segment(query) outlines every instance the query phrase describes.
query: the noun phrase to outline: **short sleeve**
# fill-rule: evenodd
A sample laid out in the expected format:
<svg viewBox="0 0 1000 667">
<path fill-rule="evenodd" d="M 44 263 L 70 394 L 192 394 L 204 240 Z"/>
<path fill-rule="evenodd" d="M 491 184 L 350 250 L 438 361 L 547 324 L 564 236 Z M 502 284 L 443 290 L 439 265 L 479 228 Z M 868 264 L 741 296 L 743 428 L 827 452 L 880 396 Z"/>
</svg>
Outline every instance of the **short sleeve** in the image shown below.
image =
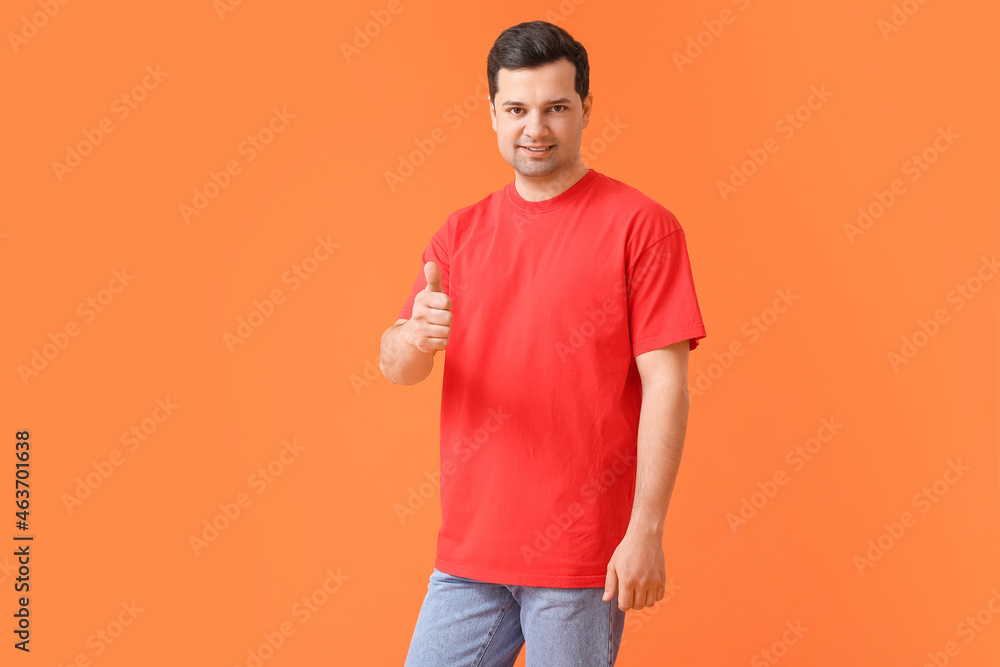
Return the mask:
<svg viewBox="0 0 1000 667">
<path fill-rule="evenodd" d="M 684 232 L 679 227 L 643 250 L 627 270 L 627 303 L 633 357 L 686 339 L 691 341 L 689 350 L 693 350 L 706 335 L 696 295 Z"/>
<path fill-rule="evenodd" d="M 441 271 L 442 277 L 442 288 L 446 294 L 450 294 L 450 245 L 451 215 L 447 222 L 436 231 L 422 255 L 422 260 L 418 268 L 416 277 L 409 295 L 400 311 L 397 319 L 410 319 L 412 312 L 412 307 L 417 293 L 426 288 L 427 284 L 423 269 L 426 262 L 433 261 Z"/>
</svg>

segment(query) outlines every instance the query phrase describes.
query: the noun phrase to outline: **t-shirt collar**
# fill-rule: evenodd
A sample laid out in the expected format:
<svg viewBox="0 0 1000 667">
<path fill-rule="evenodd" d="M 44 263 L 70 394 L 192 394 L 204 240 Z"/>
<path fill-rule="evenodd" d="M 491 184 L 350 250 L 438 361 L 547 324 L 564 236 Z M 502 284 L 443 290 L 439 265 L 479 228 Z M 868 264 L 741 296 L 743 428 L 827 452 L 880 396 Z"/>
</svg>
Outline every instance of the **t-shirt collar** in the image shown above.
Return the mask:
<svg viewBox="0 0 1000 667">
<path fill-rule="evenodd" d="M 552 198 L 539 201 L 527 201 L 517 191 L 514 182 L 509 183 L 505 189 L 509 201 L 517 207 L 523 210 L 536 213 L 552 210 L 566 204 L 580 195 L 597 179 L 598 172 L 591 168 L 576 182 L 566 190 Z"/>
</svg>

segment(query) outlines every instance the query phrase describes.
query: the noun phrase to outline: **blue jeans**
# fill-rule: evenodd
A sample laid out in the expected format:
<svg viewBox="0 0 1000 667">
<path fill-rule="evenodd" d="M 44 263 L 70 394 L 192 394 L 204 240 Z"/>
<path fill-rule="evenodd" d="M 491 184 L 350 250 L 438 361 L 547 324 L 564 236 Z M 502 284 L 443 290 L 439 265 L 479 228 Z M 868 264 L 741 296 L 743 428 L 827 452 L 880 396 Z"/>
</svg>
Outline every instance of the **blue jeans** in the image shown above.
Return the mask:
<svg viewBox="0 0 1000 667">
<path fill-rule="evenodd" d="M 526 667 L 611 667 L 615 663 L 622 636 L 625 614 L 617 605 L 617 596 L 608 602 L 602 600 L 604 588 L 552 588 L 488 583 L 444 573 L 435 568 L 429 579 L 428 589 L 419 614 L 404 667 L 509 667 L 514 664 L 522 646 L 526 645 Z"/>
</svg>

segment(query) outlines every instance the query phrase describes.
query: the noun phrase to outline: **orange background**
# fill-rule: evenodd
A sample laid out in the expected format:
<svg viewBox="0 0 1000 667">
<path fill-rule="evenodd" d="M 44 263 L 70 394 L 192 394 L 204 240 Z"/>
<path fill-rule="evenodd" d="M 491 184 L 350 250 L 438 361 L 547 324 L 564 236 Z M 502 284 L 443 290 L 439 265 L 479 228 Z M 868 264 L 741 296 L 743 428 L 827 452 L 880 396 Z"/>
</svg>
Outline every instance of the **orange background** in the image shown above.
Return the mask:
<svg viewBox="0 0 1000 667">
<path fill-rule="evenodd" d="M 294 628 L 263 665 L 402 665 L 431 568 L 440 513 L 436 491 L 402 524 L 394 511 L 438 468 L 437 432 L 442 364 L 419 386 L 396 387 L 377 374 L 379 335 L 394 321 L 419 269 L 421 251 L 448 213 L 506 185 L 514 174 L 499 154 L 481 86 L 487 53 L 499 31 L 522 20 L 547 19 L 563 26 L 589 50 L 595 112 L 583 139 L 591 167 L 639 188 L 674 212 L 684 227 L 708 336 L 691 356 L 690 372 L 715 376 L 692 400 L 687 442 L 665 532 L 667 574 L 679 588 L 671 600 L 629 615 L 618 665 L 745 665 L 782 642 L 787 622 L 810 628 L 779 660 L 783 665 L 922 665 L 953 640 L 959 667 L 996 665 L 1000 649 L 1000 614 L 970 637 L 959 629 L 998 590 L 997 281 L 988 281 L 960 310 L 948 295 L 996 253 L 999 185 L 997 7 L 972 1 L 904 3 L 914 14 L 885 37 L 878 26 L 895 12 L 893 2 L 508 2 L 490 6 L 405 0 L 349 62 L 342 50 L 387 2 L 243 2 L 222 13 L 208 0 L 177 3 L 69 2 L 32 33 L 36 0 L 14 0 L 3 5 L 4 214 L 0 220 L 0 276 L 3 286 L 0 539 L 14 550 L 14 433 L 31 431 L 31 653 L 13 650 L 14 556 L 0 557 L 3 665 L 247 665 L 267 634 Z M 843 228 L 896 179 L 906 190 L 853 244 Z M 771 137 L 779 148 L 724 202 L 716 184 Z M 276 289 L 284 301 L 231 351 L 223 337 Z M 726 518 L 780 470 L 788 479 L 735 533 Z M 114 128 L 61 180 L 52 166 L 104 120 Z M 799 471 L 785 455 L 815 435 L 825 417 L 844 425 Z M 913 182 L 903 166 L 948 127 L 959 137 Z M 947 318 L 907 362 L 894 368 L 888 357 L 941 308 Z M 855 560 L 908 510 L 916 521 L 860 574 Z M 232 160 L 240 170 L 187 222 L 180 208 Z M 252 501 L 196 555 L 189 540 L 239 497 Z M 439 128 L 434 152 L 391 190 L 384 176 Z M 923 514 L 912 498 L 942 478 L 952 460 L 969 469 Z M 732 20 L 680 71 L 673 58 L 728 8 Z M 789 138 L 775 124 L 809 100 L 811 85 L 832 93 Z M 240 145 L 270 123 L 276 108 L 293 115 L 252 160 Z M 299 284 L 284 278 L 318 247 L 317 236 L 339 246 Z M 301 449 L 263 489 L 250 478 L 294 440 Z M 755 338 L 751 331 L 782 288 L 800 298 Z M 120 101 L 147 77 L 142 101 L 122 119 Z M 18 370 L 45 348 L 52 358 L 25 382 Z M 67 507 L 67 496 L 108 467 L 87 498 Z M 149 433 L 132 452 L 120 436 L 144 421 Z M 313 594 L 322 601 L 304 623 L 295 606 Z M 132 601 L 142 610 L 126 628 L 116 621 Z M 469 117 L 456 124 L 448 110 L 468 99 Z M 157 399 L 179 406 L 158 423 Z M 100 312 L 77 309 L 89 298 L 106 300 Z M 725 353 L 738 340 L 745 351 L 726 365 Z M 122 268 L 133 277 L 124 287 L 111 279 Z M 320 595 L 329 570 L 342 579 Z M 80 329 L 55 347 L 67 323 Z M 621 130 L 597 142 L 610 120 Z"/>
</svg>

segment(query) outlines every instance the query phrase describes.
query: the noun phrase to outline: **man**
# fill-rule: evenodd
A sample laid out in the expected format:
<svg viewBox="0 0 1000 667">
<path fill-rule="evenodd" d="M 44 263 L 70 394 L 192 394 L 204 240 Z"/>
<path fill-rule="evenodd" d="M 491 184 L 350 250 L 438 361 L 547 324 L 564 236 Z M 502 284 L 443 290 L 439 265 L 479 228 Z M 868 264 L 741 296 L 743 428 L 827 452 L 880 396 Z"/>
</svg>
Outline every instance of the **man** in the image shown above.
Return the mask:
<svg viewBox="0 0 1000 667">
<path fill-rule="evenodd" d="M 593 106 L 586 49 L 561 28 L 538 20 L 512 26 L 498 37 L 487 58 L 491 116 L 501 155 L 515 170 L 514 182 L 448 217 L 423 252 L 424 267 L 396 321 L 381 337 L 380 369 L 394 383 L 413 384 L 429 376 L 436 352 L 447 349 L 441 408 L 441 525 L 435 564 L 407 656 L 407 667 L 511 666 L 525 644 L 528 667 L 615 664 L 627 609 L 651 607 L 665 595 L 663 526 L 687 428 L 687 355 L 705 335 L 682 229 L 672 213 L 634 188 L 584 166 L 578 149 Z"/>
</svg>

